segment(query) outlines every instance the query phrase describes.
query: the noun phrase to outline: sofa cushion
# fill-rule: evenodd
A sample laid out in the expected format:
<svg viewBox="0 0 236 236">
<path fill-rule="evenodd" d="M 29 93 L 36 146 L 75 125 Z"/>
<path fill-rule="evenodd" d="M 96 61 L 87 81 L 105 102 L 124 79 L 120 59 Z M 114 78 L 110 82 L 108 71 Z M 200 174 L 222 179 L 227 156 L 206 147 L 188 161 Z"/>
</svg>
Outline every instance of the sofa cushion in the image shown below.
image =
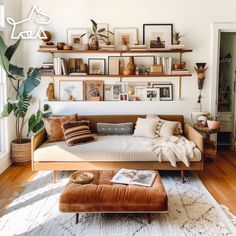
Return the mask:
<svg viewBox="0 0 236 236">
<path fill-rule="evenodd" d="M 64 138 L 64 134 L 61 126 L 66 122 L 71 121 L 76 121 L 77 119 L 77 114 L 73 114 L 75 115 L 59 116 L 54 116 L 49 118 L 45 118 L 44 121 L 44 123 L 48 138 L 48 141 L 53 142 L 55 142 L 65 140 Z"/>
<path fill-rule="evenodd" d="M 69 147 L 68 146 L 65 141 L 58 142 L 54 143 L 47 142 L 42 144 L 34 153 L 34 161 L 45 162 L 49 161 L 52 162 L 62 162 L 67 161 L 71 162 L 104 161 L 142 161 L 157 161 L 156 157 L 148 146 L 142 144 L 151 140 L 146 138 L 130 136 L 95 136 L 96 142 L 85 143 L 84 145 L 80 145 Z M 201 161 L 201 153 L 199 149 L 195 147 L 193 151 L 194 151 L 194 157 L 188 161 L 192 162 L 196 162 Z M 163 153 L 162 161 L 168 161 L 167 153 Z"/>
<path fill-rule="evenodd" d="M 64 134 L 65 139 L 69 147 L 70 146 L 77 145 L 81 143 L 87 143 L 85 142 L 95 141 L 94 136 L 91 132 L 89 126 L 89 121 L 70 121 L 63 124 L 62 127 Z"/>
<path fill-rule="evenodd" d="M 108 135 L 132 135 L 133 133 L 133 123 L 131 122 L 127 122 L 129 123 L 120 123 L 116 124 L 110 123 L 97 123 L 97 131 L 98 135 L 103 135 L 101 136 Z"/>
</svg>

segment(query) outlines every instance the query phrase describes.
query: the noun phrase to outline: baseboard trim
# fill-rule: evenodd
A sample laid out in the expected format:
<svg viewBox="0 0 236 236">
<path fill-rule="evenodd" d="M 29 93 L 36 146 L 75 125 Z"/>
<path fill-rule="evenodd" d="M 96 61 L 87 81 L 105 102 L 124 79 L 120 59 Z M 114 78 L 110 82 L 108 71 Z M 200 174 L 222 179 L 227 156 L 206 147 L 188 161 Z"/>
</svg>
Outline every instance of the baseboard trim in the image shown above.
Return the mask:
<svg viewBox="0 0 236 236">
<path fill-rule="evenodd" d="M 10 158 L 10 154 L 9 152 L 4 154 L 0 157 L 0 174 L 4 172 L 12 163 L 11 159 Z"/>
</svg>

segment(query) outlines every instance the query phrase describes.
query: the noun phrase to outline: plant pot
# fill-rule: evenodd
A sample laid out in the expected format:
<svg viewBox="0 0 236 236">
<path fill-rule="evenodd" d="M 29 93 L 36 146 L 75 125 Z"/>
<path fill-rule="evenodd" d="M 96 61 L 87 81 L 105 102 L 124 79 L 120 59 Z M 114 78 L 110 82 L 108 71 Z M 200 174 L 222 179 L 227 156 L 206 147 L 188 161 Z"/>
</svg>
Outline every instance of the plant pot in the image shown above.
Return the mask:
<svg viewBox="0 0 236 236">
<path fill-rule="evenodd" d="M 92 101 L 100 101 L 100 96 L 93 96 L 89 99 Z"/>
<path fill-rule="evenodd" d="M 173 40 L 173 45 L 179 45 L 180 43 L 180 41 L 178 40 Z"/>
<path fill-rule="evenodd" d="M 11 143 L 11 158 L 13 162 L 14 165 L 25 165 L 30 163 L 31 161 L 31 140 L 29 139 L 24 139 L 23 138 L 22 143 L 17 143 L 17 140 L 13 140 Z"/>
<path fill-rule="evenodd" d="M 212 130 L 219 129 L 220 125 L 220 121 L 211 120 L 207 120 L 207 124 L 209 129 Z"/>
<path fill-rule="evenodd" d="M 90 50 L 99 50 L 99 44 L 97 40 L 95 40 L 95 41 L 91 43 Z"/>
</svg>

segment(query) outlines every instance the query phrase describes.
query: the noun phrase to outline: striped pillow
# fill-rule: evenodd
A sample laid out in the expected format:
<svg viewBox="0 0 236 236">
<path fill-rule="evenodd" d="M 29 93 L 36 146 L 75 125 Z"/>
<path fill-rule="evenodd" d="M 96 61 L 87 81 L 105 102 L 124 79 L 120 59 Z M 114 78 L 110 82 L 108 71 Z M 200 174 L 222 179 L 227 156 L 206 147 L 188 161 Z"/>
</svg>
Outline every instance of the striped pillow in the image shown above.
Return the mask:
<svg viewBox="0 0 236 236">
<path fill-rule="evenodd" d="M 81 143 L 89 142 L 90 141 L 95 141 L 94 136 L 91 132 L 89 126 L 89 121 L 85 120 L 80 120 L 82 121 L 77 121 L 67 122 L 62 125 L 62 127 L 64 134 L 65 139 L 69 147 L 70 146 L 77 145 Z"/>
</svg>

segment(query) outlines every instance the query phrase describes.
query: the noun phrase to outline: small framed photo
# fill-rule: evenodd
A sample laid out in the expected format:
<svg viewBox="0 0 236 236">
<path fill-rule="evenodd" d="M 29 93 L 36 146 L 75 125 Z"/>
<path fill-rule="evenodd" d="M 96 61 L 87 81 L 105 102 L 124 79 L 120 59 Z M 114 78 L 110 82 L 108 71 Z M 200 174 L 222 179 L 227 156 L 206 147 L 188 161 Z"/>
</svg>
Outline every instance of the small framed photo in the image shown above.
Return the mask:
<svg viewBox="0 0 236 236">
<path fill-rule="evenodd" d="M 75 49 L 77 49 L 82 50 L 86 48 L 86 44 L 88 43 L 88 30 L 87 28 L 83 28 L 71 29 L 69 28 L 67 31 L 67 41 L 68 45 L 74 46 L 72 47 Z M 85 34 L 82 38 L 80 37 L 84 34 Z"/>
<path fill-rule="evenodd" d="M 104 75 L 106 72 L 106 60 L 101 58 L 90 58 L 88 59 L 89 73 L 91 75 Z"/>
<path fill-rule="evenodd" d="M 135 96 L 139 99 L 137 100 L 144 101 L 145 99 L 145 92 L 146 86 L 135 86 Z"/>
<path fill-rule="evenodd" d="M 114 34 L 114 43 L 115 47 L 119 49 L 120 48 L 125 45 L 133 45 L 138 43 L 138 29 L 133 27 L 129 28 L 114 28 L 113 32 Z"/>
<path fill-rule="evenodd" d="M 112 91 L 112 96 L 113 100 L 120 100 L 120 94 L 128 94 L 128 83 L 115 83 L 117 84 L 113 84 Z"/>
<path fill-rule="evenodd" d="M 102 101 L 104 97 L 103 95 L 104 93 L 103 89 L 104 83 L 104 81 L 100 80 L 92 80 L 90 81 L 84 81 L 84 88 L 85 100 L 88 101 Z"/>
<path fill-rule="evenodd" d="M 148 101 L 159 101 L 160 99 L 160 89 L 158 88 L 147 88 L 145 89 L 145 93 L 144 97 L 145 95 L 145 100 Z"/>
<path fill-rule="evenodd" d="M 128 94 L 126 93 L 120 93 L 119 96 L 119 100 L 122 101 L 128 101 Z"/>
<path fill-rule="evenodd" d="M 163 49 L 170 48 L 171 44 L 172 44 L 173 24 L 144 24 L 143 27 L 143 44 L 145 44 L 148 49 Z"/>
<path fill-rule="evenodd" d="M 62 101 L 69 101 L 73 100 L 78 101 L 83 100 L 83 81 L 71 80 L 60 80 L 59 83 L 59 100 Z"/>
<path fill-rule="evenodd" d="M 153 88 L 159 88 L 160 90 L 160 101 L 172 101 L 173 99 L 173 84 L 153 84 Z"/>
</svg>

